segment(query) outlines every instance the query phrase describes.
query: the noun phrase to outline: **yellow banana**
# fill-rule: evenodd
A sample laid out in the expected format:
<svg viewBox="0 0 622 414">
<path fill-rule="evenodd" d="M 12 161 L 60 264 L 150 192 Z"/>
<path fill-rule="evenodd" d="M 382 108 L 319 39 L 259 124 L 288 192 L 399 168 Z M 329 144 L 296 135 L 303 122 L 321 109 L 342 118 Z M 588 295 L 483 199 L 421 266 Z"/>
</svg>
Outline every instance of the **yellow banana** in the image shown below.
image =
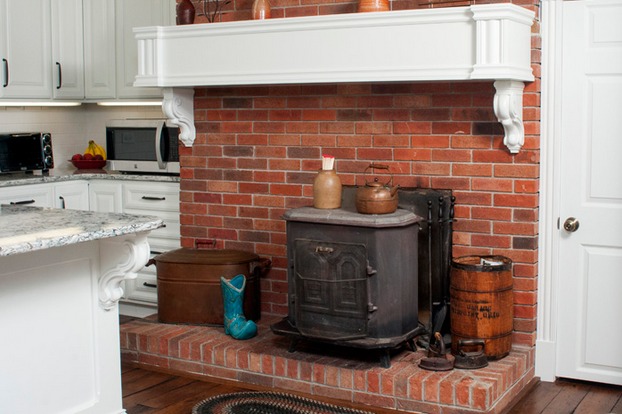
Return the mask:
<svg viewBox="0 0 622 414">
<path fill-rule="evenodd" d="M 95 155 L 101 155 L 104 160 L 108 159 L 107 158 L 107 156 L 106 152 L 104 148 L 98 144 L 94 143 L 95 149 Z"/>
<path fill-rule="evenodd" d="M 84 151 L 84 155 L 91 154 L 89 155 L 94 155 L 94 153 L 92 145 L 90 143 L 94 141 L 90 141 L 87 147 Z"/>
<path fill-rule="evenodd" d="M 105 161 L 107 157 L 105 149 L 96 143 L 95 142 L 94 140 L 90 140 L 88 146 L 84 152 L 84 154 L 90 154 L 94 156 L 99 154 L 99 156 L 100 154 Z"/>
</svg>

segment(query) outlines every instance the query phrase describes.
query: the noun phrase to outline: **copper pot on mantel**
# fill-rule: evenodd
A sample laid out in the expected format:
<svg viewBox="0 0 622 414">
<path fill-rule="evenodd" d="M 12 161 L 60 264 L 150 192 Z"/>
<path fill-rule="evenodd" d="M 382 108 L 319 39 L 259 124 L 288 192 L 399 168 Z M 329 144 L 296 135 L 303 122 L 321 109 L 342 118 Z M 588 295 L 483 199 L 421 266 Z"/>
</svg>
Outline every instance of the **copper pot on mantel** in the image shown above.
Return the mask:
<svg viewBox="0 0 622 414">
<path fill-rule="evenodd" d="M 390 5 L 389 0 L 359 0 L 358 12 L 373 12 L 386 11 L 390 11 Z"/>
<path fill-rule="evenodd" d="M 252 18 L 255 20 L 260 20 L 269 19 L 271 16 L 271 9 L 269 0 L 254 0 L 252 7 Z"/>
<path fill-rule="evenodd" d="M 182 0 L 177 4 L 176 9 L 176 24 L 179 25 L 193 24 L 195 17 L 195 8 L 193 4 L 190 0 Z"/>
</svg>

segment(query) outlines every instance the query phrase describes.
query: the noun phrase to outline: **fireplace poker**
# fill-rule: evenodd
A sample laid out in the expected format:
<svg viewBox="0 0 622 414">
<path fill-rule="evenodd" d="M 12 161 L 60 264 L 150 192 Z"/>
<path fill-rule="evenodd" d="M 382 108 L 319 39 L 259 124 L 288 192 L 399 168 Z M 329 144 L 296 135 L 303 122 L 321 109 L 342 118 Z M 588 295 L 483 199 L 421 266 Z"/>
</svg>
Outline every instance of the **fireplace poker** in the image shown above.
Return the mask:
<svg viewBox="0 0 622 414">
<path fill-rule="evenodd" d="M 428 341 L 428 348 L 432 341 L 433 327 L 434 323 L 433 316 L 433 291 L 432 287 L 433 279 L 432 252 L 432 201 L 428 200 L 427 205 L 428 203 L 428 275 L 429 305 L 429 309 L 430 313 Z"/>
<path fill-rule="evenodd" d="M 440 332 L 447 316 L 447 301 L 445 295 L 445 269 L 446 271 L 445 260 L 446 256 L 445 252 L 443 236 L 444 234 L 445 222 L 444 218 L 445 214 L 444 209 L 445 199 L 442 195 L 438 199 L 438 242 L 440 261 L 439 266 L 439 277 L 441 296 L 438 311 L 435 318 L 436 322 L 434 326 L 433 332 Z"/>
</svg>

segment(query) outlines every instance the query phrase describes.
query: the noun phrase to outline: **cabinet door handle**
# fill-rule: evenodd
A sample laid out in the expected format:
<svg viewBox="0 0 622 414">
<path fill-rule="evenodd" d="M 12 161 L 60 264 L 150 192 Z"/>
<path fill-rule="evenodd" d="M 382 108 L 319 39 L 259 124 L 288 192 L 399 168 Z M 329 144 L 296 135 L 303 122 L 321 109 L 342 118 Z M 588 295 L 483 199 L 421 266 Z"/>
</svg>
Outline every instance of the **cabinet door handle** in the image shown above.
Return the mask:
<svg viewBox="0 0 622 414">
<path fill-rule="evenodd" d="M 31 204 L 35 203 L 35 200 L 33 199 L 29 200 L 25 200 L 13 202 L 10 202 L 11 205 L 24 205 Z"/>
<path fill-rule="evenodd" d="M 5 75 L 4 80 L 3 87 L 7 87 L 9 83 L 9 69 L 8 60 L 4 58 L 3 59 L 4 71 Z"/>
<path fill-rule="evenodd" d="M 145 282 L 144 281 L 143 286 L 151 288 L 157 288 L 157 285 L 155 284 Z"/>
<path fill-rule="evenodd" d="M 159 201 L 163 201 L 167 199 L 164 197 L 160 197 L 146 196 L 142 196 L 142 199 L 144 200 Z"/>
<path fill-rule="evenodd" d="M 58 83 L 56 87 L 56 89 L 60 89 L 62 86 L 62 67 L 60 63 L 61 62 L 56 62 L 56 64 L 58 71 Z"/>
</svg>

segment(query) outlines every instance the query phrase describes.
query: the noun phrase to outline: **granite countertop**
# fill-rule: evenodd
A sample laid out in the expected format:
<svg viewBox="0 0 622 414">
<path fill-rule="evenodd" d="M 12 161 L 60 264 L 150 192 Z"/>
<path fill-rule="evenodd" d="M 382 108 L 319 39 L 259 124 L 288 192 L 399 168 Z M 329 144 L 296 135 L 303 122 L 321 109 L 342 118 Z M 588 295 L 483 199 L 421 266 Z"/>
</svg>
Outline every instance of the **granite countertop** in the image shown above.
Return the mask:
<svg viewBox="0 0 622 414">
<path fill-rule="evenodd" d="M 82 172 L 74 172 L 73 174 L 65 173 L 52 173 L 49 175 L 40 175 L 20 173 L 10 173 L 0 174 L 0 188 L 21 185 L 36 184 L 77 180 L 91 180 L 95 179 L 108 180 L 154 181 L 157 182 L 180 182 L 180 176 L 135 174 L 123 174 L 116 172 L 95 171 L 91 170 L 85 170 Z"/>
<path fill-rule="evenodd" d="M 77 243 L 154 230 L 163 226 L 163 222 L 159 217 L 111 213 L 101 213 L 77 210 L 45 208 L 25 206 L 3 205 L 0 208 L 0 256 L 6 256 L 38 250 L 69 245 Z"/>
</svg>

